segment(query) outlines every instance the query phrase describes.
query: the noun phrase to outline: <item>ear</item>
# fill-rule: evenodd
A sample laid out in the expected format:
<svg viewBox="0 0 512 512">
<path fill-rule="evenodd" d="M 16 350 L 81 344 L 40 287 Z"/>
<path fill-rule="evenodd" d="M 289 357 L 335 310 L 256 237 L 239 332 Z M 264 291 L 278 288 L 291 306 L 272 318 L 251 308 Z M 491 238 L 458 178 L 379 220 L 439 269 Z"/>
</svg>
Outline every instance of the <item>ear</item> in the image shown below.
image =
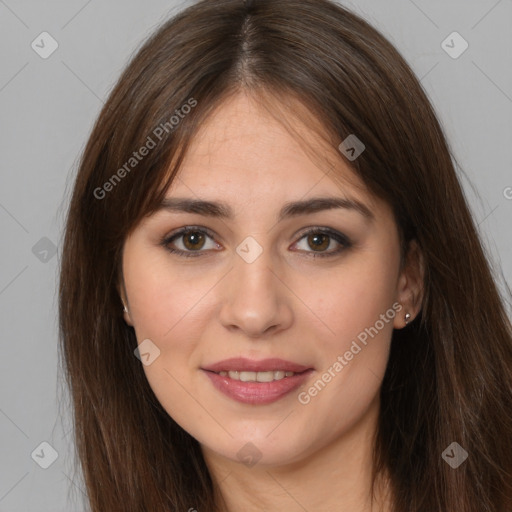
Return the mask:
<svg viewBox="0 0 512 512">
<path fill-rule="evenodd" d="M 123 312 L 123 316 L 125 321 L 128 325 L 133 326 L 129 310 L 128 303 L 126 296 L 126 290 L 124 285 L 124 281 L 123 279 L 121 283 L 117 285 L 117 289 L 123 306 L 124 308 Z"/>
<path fill-rule="evenodd" d="M 424 291 L 424 273 L 425 275 L 424 256 L 415 238 L 409 242 L 405 263 L 398 280 L 397 293 L 397 300 L 403 307 L 399 315 L 395 316 L 394 323 L 394 328 L 402 328 L 406 326 L 405 319 L 406 312 L 410 314 L 409 323 L 413 321 L 421 310 Z"/>
</svg>

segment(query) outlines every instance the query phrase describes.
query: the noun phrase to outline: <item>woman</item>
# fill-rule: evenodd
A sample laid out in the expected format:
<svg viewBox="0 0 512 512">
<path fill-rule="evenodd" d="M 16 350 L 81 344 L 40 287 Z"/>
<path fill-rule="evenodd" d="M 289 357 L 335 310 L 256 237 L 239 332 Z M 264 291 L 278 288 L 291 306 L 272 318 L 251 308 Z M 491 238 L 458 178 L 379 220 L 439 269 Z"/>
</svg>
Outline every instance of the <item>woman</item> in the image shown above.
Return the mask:
<svg viewBox="0 0 512 512">
<path fill-rule="evenodd" d="M 200 1 L 164 24 L 143 46 L 125 70 L 100 115 L 83 154 L 70 205 L 63 250 L 60 289 L 61 347 L 73 400 L 77 447 L 92 511 L 188 511 L 280 510 L 510 512 L 512 505 L 512 329 L 479 240 L 439 122 L 416 77 L 392 45 L 362 19 L 328 0 Z"/>
</svg>

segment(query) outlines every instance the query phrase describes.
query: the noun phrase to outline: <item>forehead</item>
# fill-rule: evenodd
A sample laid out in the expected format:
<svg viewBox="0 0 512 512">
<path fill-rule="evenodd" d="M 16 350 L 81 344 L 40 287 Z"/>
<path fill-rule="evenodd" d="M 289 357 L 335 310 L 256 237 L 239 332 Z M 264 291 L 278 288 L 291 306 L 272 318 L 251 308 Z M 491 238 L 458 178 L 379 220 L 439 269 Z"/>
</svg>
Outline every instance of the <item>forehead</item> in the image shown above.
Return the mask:
<svg viewBox="0 0 512 512">
<path fill-rule="evenodd" d="M 337 148 L 319 136 L 323 129 L 309 111 L 298 104 L 294 105 L 294 111 L 281 107 L 276 99 L 274 111 L 268 104 L 263 105 L 254 97 L 241 93 L 225 100 L 204 122 L 193 139 L 180 168 L 178 177 L 167 191 L 167 195 L 189 195 L 193 193 L 211 196 L 231 193 L 242 202 L 263 194 L 276 196 L 292 195 L 297 198 L 310 194 L 343 192 L 367 201 L 374 202 L 364 184 L 337 152 Z"/>
</svg>

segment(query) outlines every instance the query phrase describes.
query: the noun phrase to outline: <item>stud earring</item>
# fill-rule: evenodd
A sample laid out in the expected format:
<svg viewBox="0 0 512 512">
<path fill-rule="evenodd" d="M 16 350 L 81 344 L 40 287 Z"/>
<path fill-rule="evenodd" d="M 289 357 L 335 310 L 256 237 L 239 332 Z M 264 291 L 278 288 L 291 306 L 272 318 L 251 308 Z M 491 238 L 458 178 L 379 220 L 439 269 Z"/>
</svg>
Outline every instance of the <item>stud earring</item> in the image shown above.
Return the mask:
<svg viewBox="0 0 512 512">
<path fill-rule="evenodd" d="M 125 304 L 124 303 L 123 301 L 123 310 L 126 314 L 128 311 L 128 310 Z"/>
<path fill-rule="evenodd" d="M 406 313 L 405 316 L 405 324 L 407 325 L 411 316 L 409 313 Z"/>
</svg>

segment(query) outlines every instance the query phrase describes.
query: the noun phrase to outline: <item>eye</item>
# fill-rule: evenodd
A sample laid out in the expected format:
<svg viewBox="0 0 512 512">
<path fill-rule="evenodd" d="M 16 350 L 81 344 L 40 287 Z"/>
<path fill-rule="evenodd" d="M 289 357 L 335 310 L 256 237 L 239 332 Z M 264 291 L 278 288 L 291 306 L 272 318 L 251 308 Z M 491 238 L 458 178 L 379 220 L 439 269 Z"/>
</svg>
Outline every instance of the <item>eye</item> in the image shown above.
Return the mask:
<svg viewBox="0 0 512 512">
<path fill-rule="evenodd" d="M 313 257 L 325 257 L 334 256 L 351 247 L 352 243 L 347 236 L 339 232 L 326 228 L 312 228 L 302 234 L 301 238 L 295 245 L 299 245 L 301 240 L 305 239 L 306 249 L 303 249 Z M 341 247 L 329 251 L 325 250 L 337 244 Z M 313 251 L 307 250 L 307 246 L 313 248 Z"/>
<path fill-rule="evenodd" d="M 200 250 L 206 247 L 205 246 L 207 238 L 213 239 L 214 235 L 209 229 L 192 226 L 188 226 L 169 236 L 164 238 L 161 243 L 164 248 L 170 252 L 187 257 L 193 257 L 200 256 L 203 251 Z M 171 247 L 175 240 L 179 240 L 178 246 L 182 248 Z M 206 248 L 217 248 L 220 246 L 217 243 L 213 242 L 212 246 Z"/>
<path fill-rule="evenodd" d="M 201 249 L 217 249 L 221 246 L 214 241 L 215 235 L 209 229 L 195 226 L 187 226 L 170 235 L 165 237 L 161 242 L 162 246 L 171 253 L 186 257 L 197 257 L 208 251 Z M 347 236 L 339 232 L 326 228 L 312 228 L 307 231 L 302 233 L 301 239 L 293 245 L 298 245 L 304 238 L 307 245 L 314 250 L 300 249 L 312 257 L 327 257 L 337 255 L 353 245 Z M 326 249 L 337 244 L 341 247 L 334 250 L 327 251 Z M 209 238 L 211 242 L 210 247 L 206 246 Z"/>
</svg>

